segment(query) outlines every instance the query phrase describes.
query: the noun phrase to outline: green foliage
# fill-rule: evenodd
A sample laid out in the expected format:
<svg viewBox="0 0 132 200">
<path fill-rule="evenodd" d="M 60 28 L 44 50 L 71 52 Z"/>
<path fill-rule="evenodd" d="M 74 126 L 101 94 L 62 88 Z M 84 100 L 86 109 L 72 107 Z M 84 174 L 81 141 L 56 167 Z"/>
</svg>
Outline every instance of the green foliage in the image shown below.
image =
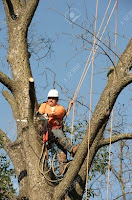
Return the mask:
<svg viewBox="0 0 132 200">
<path fill-rule="evenodd" d="M 102 147 L 97 153 L 93 161 L 91 169 L 91 175 L 94 176 L 96 175 L 96 172 L 100 172 L 102 175 L 105 174 L 106 170 L 107 170 L 108 162 L 108 156 L 109 154 L 107 150 L 107 147 Z"/>
<path fill-rule="evenodd" d="M 13 185 L 11 179 L 12 176 L 14 176 L 14 170 L 9 168 L 10 166 L 10 161 L 7 160 L 7 157 L 0 152 L 1 153 L 0 158 L 0 200 L 8 200 L 12 199 L 12 198 L 15 193 L 15 189 L 14 191 Z"/>
<path fill-rule="evenodd" d="M 93 199 L 96 195 L 96 194 L 93 189 L 92 191 L 92 188 L 88 188 L 87 193 L 87 200 L 90 200 L 91 196 Z M 83 200 L 86 200 L 86 197 L 84 197 Z M 86 191 L 85 192 L 86 194 Z"/>
</svg>

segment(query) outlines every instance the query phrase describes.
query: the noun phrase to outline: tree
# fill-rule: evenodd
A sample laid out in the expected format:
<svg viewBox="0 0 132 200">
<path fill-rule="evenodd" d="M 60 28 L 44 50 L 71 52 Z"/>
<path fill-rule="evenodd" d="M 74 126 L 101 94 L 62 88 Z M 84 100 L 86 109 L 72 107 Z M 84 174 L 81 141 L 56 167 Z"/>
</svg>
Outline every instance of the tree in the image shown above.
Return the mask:
<svg viewBox="0 0 132 200">
<path fill-rule="evenodd" d="M 0 158 L 0 167 L 1 165 L 0 172 L 0 198 L 3 199 L 12 199 L 14 197 L 15 191 L 13 187 L 12 181 L 11 180 L 11 176 L 15 175 L 14 174 L 14 170 L 9 168 L 10 164 L 10 161 L 8 161 L 6 156 L 5 155 L 1 153 Z"/>
<path fill-rule="evenodd" d="M 132 76 L 131 72 L 132 64 L 132 38 L 129 42 L 125 50 L 121 56 L 118 62 L 109 75 L 107 84 L 102 93 L 91 119 L 90 124 L 87 129 L 84 137 L 75 156 L 68 169 L 63 179 L 58 184 L 54 183 L 49 184 L 40 173 L 38 169 L 39 156 L 41 153 L 41 141 L 35 128 L 34 119 L 34 115 L 37 105 L 37 100 L 35 92 L 34 82 L 32 78 L 32 72 L 30 66 L 27 37 L 29 27 L 39 2 L 39 0 L 27 0 L 29 1 L 22 0 L 18 1 L 14 0 L 3 0 L 7 23 L 9 44 L 7 59 L 12 72 L 12 79 L 1 71 L 0 72 L 0 82 L 7 87 L 8 91 L 3 91 L 3 95 L 9 103 L 12 109 L 13 115 L 17 124 L 17 139 L 13 143 L 1 129 L 0 134 L 2 137 L 3 143 L 2 145 L 11 159 L 12 160 L 19 183 L 19 198 L 24 199 L 52 199 L 56 200 L 61 199 L 64 197 L 68 199 L 82 199 L 85 187 L 87 170 L 88 136 L 89 128 L 90 130 L 89 168 L 90 170 L 94 157 L 100 148 L 109 144 L 111 139 L 102 137 L 107 124 L 113 107 L 119 95 L 124 88 L 132 82 Z M 132 139 L 132 133 L 121 133 L 118 135 L 113 135 L 111 138 L 112 143 L 125 139 Z M 114 88 L 113 85 L 113 79 L 114 81 Z"/>
</svg>

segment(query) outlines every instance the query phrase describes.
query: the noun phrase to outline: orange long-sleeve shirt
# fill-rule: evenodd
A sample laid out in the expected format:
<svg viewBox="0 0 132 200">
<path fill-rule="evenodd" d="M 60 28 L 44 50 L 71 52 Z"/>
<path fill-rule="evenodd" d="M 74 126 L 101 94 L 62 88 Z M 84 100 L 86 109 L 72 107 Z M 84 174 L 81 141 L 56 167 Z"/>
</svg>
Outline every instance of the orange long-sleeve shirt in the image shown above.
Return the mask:
<svg viewBox="0 0 132 200">
<path fill-rule="evenodd" d="M 49 116 L 48 124 L 51 126 L 60 126 L 63 118 L 66 112 L 65 108 L 62 106 L 58 104 L 56 106 L 52 107 L 48 104 L 48 102 L 44 103 L 43 102 L 40 106 L 38 111 L 42 114 L 47 113 Z"/>
</svg>

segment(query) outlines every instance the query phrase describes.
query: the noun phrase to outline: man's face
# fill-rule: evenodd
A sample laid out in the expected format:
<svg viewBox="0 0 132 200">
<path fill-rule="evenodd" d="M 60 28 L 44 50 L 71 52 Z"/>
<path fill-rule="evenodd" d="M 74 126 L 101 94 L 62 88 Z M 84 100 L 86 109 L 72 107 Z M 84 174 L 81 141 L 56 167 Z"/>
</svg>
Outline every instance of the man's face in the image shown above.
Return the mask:
<svg viewBox="0 0 132 200">
<path fill-rule="evenodd" d="M 51 106 L 56 106 L 57 104 L 58 98 L 54 97 L 48 97 L 48 104 Z"/>
</svg>

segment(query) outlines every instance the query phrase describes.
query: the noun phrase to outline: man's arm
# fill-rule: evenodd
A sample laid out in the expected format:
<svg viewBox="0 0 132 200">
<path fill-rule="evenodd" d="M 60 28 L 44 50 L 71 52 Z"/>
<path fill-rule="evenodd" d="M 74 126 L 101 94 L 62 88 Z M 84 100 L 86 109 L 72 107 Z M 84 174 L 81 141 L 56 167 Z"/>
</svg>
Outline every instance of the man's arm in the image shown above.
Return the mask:
<svg viewBox="0 0 132 200">
<path fill-rule="evenodd" d="M 45 109 L 46 103 L 42 103 L 39 108 L 37 112 L 38 115 L 41 115 L 45 113 Z"/>
</svg>

